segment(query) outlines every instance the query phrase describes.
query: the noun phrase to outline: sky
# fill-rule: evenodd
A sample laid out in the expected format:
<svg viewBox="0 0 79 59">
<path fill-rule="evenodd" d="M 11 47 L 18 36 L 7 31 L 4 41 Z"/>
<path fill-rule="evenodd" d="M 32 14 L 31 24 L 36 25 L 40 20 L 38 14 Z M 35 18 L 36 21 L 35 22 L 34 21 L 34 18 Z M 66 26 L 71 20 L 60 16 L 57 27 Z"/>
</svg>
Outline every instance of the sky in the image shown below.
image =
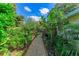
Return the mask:
<svg viewBox="0 0 79 59">
<path fill-rule="evenodd" d="M 51 3 L 17 3 L 16 6 L 16 11 L 17 15 L 23 15 L 26 19 L 26 17 L 30 17 L 37 20 L 37 22 L 41 15 L 42 15 L 46 16 L 53 7 L 54 9 L 55 4 Z"/>
</svg>

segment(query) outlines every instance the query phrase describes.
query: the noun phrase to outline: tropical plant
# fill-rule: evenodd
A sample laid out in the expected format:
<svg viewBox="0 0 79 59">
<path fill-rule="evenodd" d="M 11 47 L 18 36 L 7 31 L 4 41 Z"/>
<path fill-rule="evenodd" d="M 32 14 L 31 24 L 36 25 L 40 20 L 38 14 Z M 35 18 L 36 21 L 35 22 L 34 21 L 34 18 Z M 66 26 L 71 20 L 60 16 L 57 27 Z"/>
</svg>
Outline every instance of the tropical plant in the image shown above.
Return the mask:
<svg viewBox="0 0 79 59">
<path fill-rule="evenodd" d="M 48 26 L 47 24 L 48 28 L 48 38 L 46 39 L 48 43 L 46 43 L 48 50 L 48 55 L 78 55 L 78 50 L 73 48 L 76 47 L 76 48 L 79 46 L 76 46 L 77 44 L 76 45 L 72 44 L 73 42 L 78 43 L 78 42 L 72 40 L 71 41 L 69 37 L 72 37 L 72 39 L 77 39 L 78 39 L 78 35 L 74 34 L 77 33 L 78 33 L 78 25 L 75 27 L 74 23 L 72 26 L 69 22 L 69 19 L 68 21 L 65 15 L 66 14 L 64 10 L 64 9 L 73 7 L 73 9 L 75 5 L 76 7 L 75 3 L 74 5 L 72 4 L 66 5 L 68 4 L 63 4 L 62 7 L 59 7 L 59 4 L 55 5 L 55 6 L 50 12 L 48 16 L 48 21 L 47 19 Z M 75 37 L 73 38 L 73 37 L 73 33 Z M 70 28 L 71 30 L 72 31 L 69 30 Z"/>
</svg>

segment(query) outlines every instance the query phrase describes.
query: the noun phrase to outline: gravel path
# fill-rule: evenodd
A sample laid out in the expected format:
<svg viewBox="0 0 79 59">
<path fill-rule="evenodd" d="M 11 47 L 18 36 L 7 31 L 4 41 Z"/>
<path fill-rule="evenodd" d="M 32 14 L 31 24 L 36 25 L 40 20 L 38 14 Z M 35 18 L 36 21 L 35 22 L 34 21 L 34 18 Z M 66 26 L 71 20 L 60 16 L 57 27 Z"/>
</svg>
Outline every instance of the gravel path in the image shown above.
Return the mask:
<svg viewBox="0 0 79 59">
<path fill-rule="evenodd" d="M 47 56 L 47 54 L 43 41 L 41 37 L 41 35 L 40 35 L 35 39 L 34 40 L 27 51 L 28 52 L 24 55 L 29 56 Z"/>
</svg>

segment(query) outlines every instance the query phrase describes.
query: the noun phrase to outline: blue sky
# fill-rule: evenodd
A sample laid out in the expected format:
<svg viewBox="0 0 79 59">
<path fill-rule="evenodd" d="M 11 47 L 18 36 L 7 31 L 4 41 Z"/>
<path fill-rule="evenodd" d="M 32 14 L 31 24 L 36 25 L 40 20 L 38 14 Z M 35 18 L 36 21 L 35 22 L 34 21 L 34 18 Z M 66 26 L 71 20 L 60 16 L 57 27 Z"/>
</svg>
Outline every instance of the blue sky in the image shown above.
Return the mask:
<svg viewBox="0 0 79 59">
<path fill-rule="evenodd" d="M 16 6 L 16 11 L 18 15 L 23 15 L 24 17 L 31 16 L 38 16 L 38 17 L 42 15 L 47 15 L 49 11 L 53 8 L 55 4 L 51 3 L 17 3 Z"/>
</svg>

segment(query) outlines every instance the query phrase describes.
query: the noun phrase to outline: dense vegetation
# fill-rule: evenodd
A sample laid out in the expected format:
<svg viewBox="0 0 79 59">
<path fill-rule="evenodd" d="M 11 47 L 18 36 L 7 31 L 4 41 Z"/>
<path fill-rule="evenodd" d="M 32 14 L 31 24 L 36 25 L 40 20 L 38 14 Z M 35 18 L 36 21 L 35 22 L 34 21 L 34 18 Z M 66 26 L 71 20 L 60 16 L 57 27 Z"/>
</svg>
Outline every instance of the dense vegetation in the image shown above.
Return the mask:
<svg viewBox="0 0 79 59">
<path fill-rule="evenodd" d="M 77 7 L 76 4 L 63 4 L 61 8 L 61 6 L 59 7 L 60 4 L 56 4 L 56 5 L 50 12 L 48 16 L 48 21 L 47 22 L 43 22 L 48 26 L 44 27 L 47 28 L 44 30 L 47 30 L 47 33 L 45 33 L 46 35 L 45 34 L 46 38 L 45 36 L 46 41 L 45 39 L 45 44 L 47 48 L 48 52 L 48 55 L 66 55 L 64 56 L 73 55 L 79 55 L 78 47 L 79 43 L 78 45 L 79 41 L 79 39 L 78 41 L 79 37 L 78 34 L 79 36 L 78 32 L 79 33 L 78 27 L 78 23 L 76 24 L 70 23 L 70 19 L 69 21 L 68 18 L 64 15 L 66 14 L 70 11 L 68 10 L 72 11 L 74 10 L 70 10 L 72 9 L 70 8 L 75 9 Z M 74 7 L 75 5 L 75 8 Z"/>
<path fill-rule="evenodd" d="M 28 47 L 31 43 L 34 38 L 39 34 L 42 33 L 42 37 L 43 39 L 48 52 L 48 55 L 61 55 L 59 56 L 66 55 L 64 56 L 71 55 L 79 55 L 79 49 L 78 51 L 79 47 L 78 49 L 79 45 L 79 24 L 77 23 L 73 23 L 69 21 L 71 20 L 67 20 L 70 18 L 66 17 L 66 13 L 67 14 L 77 8 L 76 4 L 63 4 L 63 6 L 61 5 L 62 6 L 58 6 L 61 4 L 56 4 L 54 8 L 51 10 L 46 18 L 43 16 L 41 16 L 41 18 L 39 22 L 35 21 L 30 18 L 29 17 L 27 21 L 24 21 L 24 17 L 20 15 L 17 15 L 15 11 L 16 11 L 16 4 L 0 4 L 0 55 L 13 55 L 12 52 L 16 50 L 15 54 L 16 52 L 19 55 L 17 52 L 17 51 L 22 50 L 22 51 L 27 48 L 28 48 Z"/>
<path fill-rule="evenodd" d="M 0 4 L 0 55 L 11 55 L 11 53 L 15 50 L 23 50 L 23 49 L 28 47 L 32 40 L 32 38 L 33 40 L 37 32 L 35 32 L 37 27 L 36 24 L 31 21 L 27 22 L 29 23 L 24 22 L 23 18 L 24 20 L 24 17 L 16 14 L 16 5 L 14 4 Z M 16 51 L 15 53 L 17 53 Z"/>
</svg>

